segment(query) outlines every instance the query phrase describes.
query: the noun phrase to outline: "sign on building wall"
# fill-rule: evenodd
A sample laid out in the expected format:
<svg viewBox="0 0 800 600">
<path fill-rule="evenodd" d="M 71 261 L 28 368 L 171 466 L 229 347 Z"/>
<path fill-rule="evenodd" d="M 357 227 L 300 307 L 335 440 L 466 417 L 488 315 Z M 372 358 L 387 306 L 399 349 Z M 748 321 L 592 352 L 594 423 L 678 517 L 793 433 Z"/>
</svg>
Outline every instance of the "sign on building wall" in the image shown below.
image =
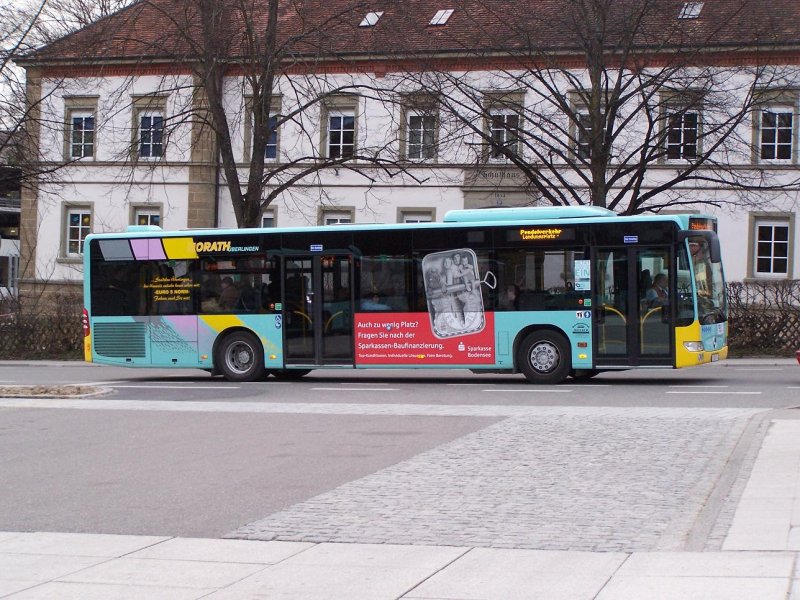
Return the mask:
<svg viewBox="0 0 800 600">
<path fill-rule="evenodd" d="M 526 186 L 527 180 L 521 171 L 513 167 L 479 167 L 465 170 L 463 187 L 464 203 L 464 208 L 468 209 L 492 207 L 511 207 L 534 206 L 538 204 L 537 193 Z"/>
</svg>

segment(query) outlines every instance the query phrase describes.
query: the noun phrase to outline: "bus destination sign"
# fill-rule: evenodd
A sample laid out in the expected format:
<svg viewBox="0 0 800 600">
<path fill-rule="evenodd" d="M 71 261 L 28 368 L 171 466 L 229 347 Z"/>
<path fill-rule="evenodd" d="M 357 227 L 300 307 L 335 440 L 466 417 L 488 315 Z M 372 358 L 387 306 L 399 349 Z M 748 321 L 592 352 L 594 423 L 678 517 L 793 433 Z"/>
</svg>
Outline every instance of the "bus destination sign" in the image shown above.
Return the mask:
<svg viewBox="0 0 800 600">
<path fill-rule="evenodd" d="M 571 228 L 566 228 L 554 226 L 533 226 L 531 227 L 522 227 L 516 230 L 512 230 L 508 232 L 508 237 L 509 241 L 537 242 L 560 241 L 575 240 L 575 230 Z"/>
</svg>

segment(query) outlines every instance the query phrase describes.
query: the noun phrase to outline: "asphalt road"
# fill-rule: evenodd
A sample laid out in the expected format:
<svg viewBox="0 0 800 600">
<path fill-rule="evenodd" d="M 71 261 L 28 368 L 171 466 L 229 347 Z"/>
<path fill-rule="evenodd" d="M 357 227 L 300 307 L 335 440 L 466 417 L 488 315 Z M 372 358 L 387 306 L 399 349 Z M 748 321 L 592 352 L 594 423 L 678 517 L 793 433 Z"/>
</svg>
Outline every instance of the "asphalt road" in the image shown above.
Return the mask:
<svg viewBox="0 0 800 600">
<path fill-rule="evenodd" d="M 800 366 L 793 360 L 738 359 L 691 369 L 671 370 L 637 370 L 603 373 L 585 383 L 569 380 L 558 386 L 537 386 L 527 384 L 521 375 L 473 374 L 465 370 L 389 370 L 385 369 L 365 370 L 317 370 L 297 382 L 278 381 L 273 378 L 257 383 L 230 383 L 199 370 L 183 369 L 129 369 L 79 363 L 0 363 L 0 384 L 93 384 L 111 388 L 114 400 L 203 401 L 250 402 L 254 401 L 335 403 L 356 402 L 398 404 L 496 405 L 626 406 L 789 408 L 800 405 Z"/>
<path fill-rule="evenodd" d="M 228 383 L 199 371 L 135 370 L 69 363 L 0 363 L 0 385 L 89 383 L 109 389 L 109 393 L 81 400 L 0 400 L 0 531 L 62 531 L 216 537 L 240 530 L 278 532 L 283 540 L 315 536 L 330 523 L 329 507 L 387 503 L 387 514 L 416 511 L 417 498 L 430 495 L 431 510 L 437 510 L 446 491 L 452 495 L 453 512 L 436 517 L 441 521 L 463 518 L 463 498 L 453 491 L 462 474 L 498 468 L 498 462 L 520 450 L 522 466 L 545 460 L 549 480 L 578 479 L 591 488 L 613 466 L 623 490 L 628 476 L 644 490 L 664 490 L 659 510 L 618 535 L 646 546 L 657 537 L 661 521 L 670 521 L 690 503 L 698 511 L 710 490 L 692 484 L 675 494 L 695 466 L 697 481 L 716 481 L 752 415 L 800 405 L 800 366 L 787 361 L 729 361 L 720 365 L 681 371 L 634 371 L 601 375 L 588 382 L 539 387 L 526 384 L 521 376 L 475 375 L 461 371 L 317 371 L 298 382 Z M 620 471 L 612 451 L 604 468 L 586 470 L 586 463 L 597 460 L 596 440 L 615 440 L 616 447 L 639 455 L 628 471 Z M 492 498 L 488 491 L 475 500 L 476 522 L 481 523 L 501 505 L 532 497 L 523 477 L 523 488 L 509 487 L 506 498 Z M 554 524 L 572 499 L 556 493 L 529 511 Z M 413 529 L 403 515 L 394 531 L 387 517 L 387 541 Z M 696 464 L 676 464 L 684 449 L 695 444 Z M 280 511 L 288 511 L 287 520 L 246 528 Z M 614 539 L 592 540 L 593 548 L 616 548 Z M 630 507 L 619 506 L 620 523 L 629 522 Z M 421 535 L 427 535 L 426 517 L 417 515 Z M 303 531 L 304 523 L 317 523 L 315 531 Z M 406 489 L 403 508 L 393 508 Z M 603 509 L 608 516 L 616 505 L 613 501 Z M 708 475 L 709 463 L 721 469 Z M 592 499 L 606 493 L 593 488 Z M 356 527 L 355 539 L 366 534 Z"/>
</svg>

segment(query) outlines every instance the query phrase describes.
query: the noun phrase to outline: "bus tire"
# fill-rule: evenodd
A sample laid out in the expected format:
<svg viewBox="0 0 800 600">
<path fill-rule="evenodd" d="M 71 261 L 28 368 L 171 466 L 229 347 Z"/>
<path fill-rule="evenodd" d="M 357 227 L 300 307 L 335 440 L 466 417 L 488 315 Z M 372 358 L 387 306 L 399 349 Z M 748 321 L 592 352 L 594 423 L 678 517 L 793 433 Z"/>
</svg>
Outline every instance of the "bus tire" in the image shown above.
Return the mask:
<svg viewBox="0 0 800 600">
<path fill-rule="evenodd" d="M 521 371 L 529 382 L 541 384 L 556 384 L 561 382 L 569 375 L 571 368 L 571 357 L 569 344 L 566 338 L 559 333 L 549 330 L 537 330 L 527 335 L 523 340 L 518 349 L 518 364 Z"/>
<path fill-rule="evenodd" d="M 257 337 L 251 333 L 244 331 L 237 331 L 224 337 L 219 344 L 216 357 L 215 368 L 229 381 L 243 382 L 258 381 L 265 374 L 263 348 Z"/>
<path fill-rule="evenodd" d="M 275 378 L 279 380 L 298 380 L 306 375 L 311 372 L 311 369 L 281 369 L 273 371 Z"/>
</svg>

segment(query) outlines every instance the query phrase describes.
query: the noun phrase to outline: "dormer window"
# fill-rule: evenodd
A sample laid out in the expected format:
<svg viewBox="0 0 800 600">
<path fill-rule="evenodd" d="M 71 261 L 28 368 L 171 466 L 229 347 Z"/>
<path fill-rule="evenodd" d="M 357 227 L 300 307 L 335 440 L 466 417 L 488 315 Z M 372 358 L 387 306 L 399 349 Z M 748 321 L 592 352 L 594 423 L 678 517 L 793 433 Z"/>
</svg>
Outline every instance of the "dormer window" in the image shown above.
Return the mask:
<svg viewBox="0 0 800 600">
<path fill-rule="evenodd" d="M 704 5 L 704 2 L 685 2 L 683 6 L 679 15 L 679 19 L 695 19 L 699 17 Z"/>
<path fill-rule="evenodd" d="M 366 14 L 366 15 L 359 25 L 359 27 L 371 27 L 375 26 L 384 13 L 382 10 L 378 12 L 370 12 Z"/>
<path fill-rule="evenodd" d="M 453 13 L 455 9 L 446 9 L 442 10 L 439 10 L 430 21 L 430 26 L 441 26 L 446 24 Z"/>
</svg>

